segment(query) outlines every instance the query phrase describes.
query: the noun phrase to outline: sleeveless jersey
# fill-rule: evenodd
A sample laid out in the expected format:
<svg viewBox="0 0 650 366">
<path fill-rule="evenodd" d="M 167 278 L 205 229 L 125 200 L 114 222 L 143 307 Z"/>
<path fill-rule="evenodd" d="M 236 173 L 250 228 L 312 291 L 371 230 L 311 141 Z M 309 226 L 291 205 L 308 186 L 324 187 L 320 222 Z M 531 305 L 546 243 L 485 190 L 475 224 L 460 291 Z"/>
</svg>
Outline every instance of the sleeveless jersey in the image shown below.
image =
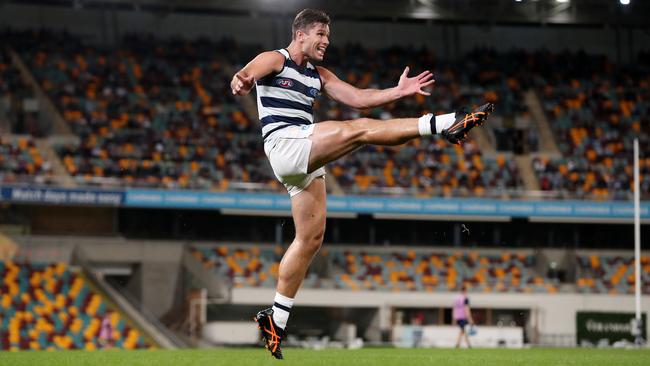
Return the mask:
<svg viewBox="0 0 650 366">
<path fill-rule="evenodd" d="M 276 50 L 285 57 L 284 66 L 280 72 L 267 75 L 256 82 L 258 112 L 264 140 L 274 132 L 292 125 L 308 125 L 313 123 L 313 104 L 321 89 L 322 83 L 319 75 L 314 66 L 310 63 L 303 67 L 295 63 L 290 57 L 286 49 Z"/>
</svg>

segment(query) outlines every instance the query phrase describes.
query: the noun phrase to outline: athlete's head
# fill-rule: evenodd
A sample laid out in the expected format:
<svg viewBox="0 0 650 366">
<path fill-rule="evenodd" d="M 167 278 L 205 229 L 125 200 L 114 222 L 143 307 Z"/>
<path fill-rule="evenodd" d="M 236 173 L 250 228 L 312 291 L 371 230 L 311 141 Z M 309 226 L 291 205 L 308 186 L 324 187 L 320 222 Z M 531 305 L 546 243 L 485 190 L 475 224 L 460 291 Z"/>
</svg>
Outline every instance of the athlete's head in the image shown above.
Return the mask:
<svg viewBox="0 0 650 366">
<path fill-rule="evenodd" d="M 293 41 L 298 43 L 301 47 L 302 52 L 311 60 L 322 61 L 324 57 L 325 51 L 329 43 L 329 28 L 330 20 L 328 15 L 324 12 L 320 10 L 310 9 L 304 9 L 296 15 L 292 25 L 292 37 Z"/>
</svg>

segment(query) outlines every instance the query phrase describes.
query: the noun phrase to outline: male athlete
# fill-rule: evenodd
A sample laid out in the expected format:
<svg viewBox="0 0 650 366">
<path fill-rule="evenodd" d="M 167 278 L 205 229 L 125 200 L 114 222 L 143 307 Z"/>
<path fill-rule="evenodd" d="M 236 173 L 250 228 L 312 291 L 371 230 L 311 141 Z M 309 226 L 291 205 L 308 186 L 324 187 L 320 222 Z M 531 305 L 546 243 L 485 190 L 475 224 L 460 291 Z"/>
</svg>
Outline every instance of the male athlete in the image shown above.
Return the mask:
<svg viewBox="0 0 650 366">
<path fill-rule="evenodd" d="M 451 113 L 439 116 L 428 114 L 418 118 L 376 120 L 364 118 L 346 121 L 325 121 L 314 124 L 312 105 L 316 97 L 323 93 L 334 100 L 358 109 L 374 108 L 414 94 L 431 95 L 422 89 L 434 83 L 432 72 L 426 71 L 414 77 L 407 76 L 410 68 L 406 67 L 395 87 L 381 90 L 357 88 L 341 80 L 326 68 L 312 65 L 312 61 L 322 61 L 329 43 L 329 16 L 321 10 L 306 9 L 297 14 L 292 24 L 292 40 L 287 48 L 261 53 L 234 75 L 230 85 L 234 95 L 246 95 L 256 86 L 258 110 L 262 129 L 265 151 L 275 175 L 285 186 L 291 197 L 292 214 L 295 226 L 295 238 L 281 260 L 277 287 L 273 307 L 259 312 L 255 318 L 262 332 L 268 350 L 278 359 L 283 359 L 280 344 L 286 333 L 285 329 L 294 299 L 312 259 L 322 245 L 326 220 L 325 164 L 335 160 L 366 144 L 387 145 L 398 145 L 418 137 L 440 133 L 450 142 L 456 144 L 462 142 L 470 129 L 481 124 L 493 110 L 493 104 L 485 104 L 467 115 Z"/>
<path fill-rule="evenodd" d="M 473 327 L 474 322 L 469 304 L 469 299 L 467 296 L 467 286 L 463 284 L 460 293 L 455 297 L 453 305 L 453 319 L 460 328 L 455 348 L 459 348 L 463 336 L 468 348 L 471 348 L 471 346 L 466 328 L 469 323 Z"/>
</svg>

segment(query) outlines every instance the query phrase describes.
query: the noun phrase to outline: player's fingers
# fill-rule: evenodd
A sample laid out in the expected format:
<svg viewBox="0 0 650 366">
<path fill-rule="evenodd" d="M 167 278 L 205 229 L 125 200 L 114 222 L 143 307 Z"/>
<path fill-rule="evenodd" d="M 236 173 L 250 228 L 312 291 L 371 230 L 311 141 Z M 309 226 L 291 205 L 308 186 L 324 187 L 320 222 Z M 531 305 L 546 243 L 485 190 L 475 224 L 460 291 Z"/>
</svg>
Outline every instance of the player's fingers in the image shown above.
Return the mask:
<svg viewBox="0 0 650 366">
<path fill-rule="evenodd" d="M 434 81 L 433 79 L 428 81 L 424 83 L 423 83 L 421 87 L 424 87 L 429 86 L 435 83 L 435 79 Z"/>
<path fill-rule="evenodd" d="M 433 78 L 433 74 L 432 73 L 428 73 L 428 74 L 418 79 L 420 82 L 424 82 Z"/>
<path fill-rule="evenodd" d="M 428 70 L 427 70 L 423 72 L 417 76 L 418 80 L 421 79 L 422 79 L 429 75 L 432 75 L 430 71 Z"/>
<path fill-rule="evenodd" d="M 406 66 L 402 74 L 403 77 L 406 77 L 407 76 L 410 69 L 408 66 Z"/>
<path fill-rule="evenodd" d="M 244 77 L 239 74 L 235 74 L 235 75 L 240 81 L 244 83 L 248 83 L 251 82 L 253 77 L 252 76 L 248 77 Z"/>
<path fill-rule="evenodd" d="M 430 92 L 422 91 L 424 90 L 419 90 L 418 93 L 419 94 L 426 96 L 430 96 L 431 94 Z"/>
</svg>

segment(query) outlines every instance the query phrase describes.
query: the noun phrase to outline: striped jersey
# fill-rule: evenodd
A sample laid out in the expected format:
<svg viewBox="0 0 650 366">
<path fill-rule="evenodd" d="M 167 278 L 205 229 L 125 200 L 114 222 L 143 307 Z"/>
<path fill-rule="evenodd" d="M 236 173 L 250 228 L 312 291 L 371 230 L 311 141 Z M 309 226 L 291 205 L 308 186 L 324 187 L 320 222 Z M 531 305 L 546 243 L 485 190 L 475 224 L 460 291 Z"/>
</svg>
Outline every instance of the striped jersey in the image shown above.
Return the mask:
<svg viewBox="0 0 650 366">
<path fill-rule="evenodd" d="M 308 125 L 314 123 L 313 110 L 313 104 L 321 89 L 322 84 L 318 72 L 310 62 L 304 67 L 297 64 L 291 59 L 286 49 L 276 50 L 286 58 L 281 72 L 269 74 L 256 82 L 258 112 L 262 129 L 262 134 L 265 140 L 272 133 L 286 127 L 294 125 Z"/>
</svg>

